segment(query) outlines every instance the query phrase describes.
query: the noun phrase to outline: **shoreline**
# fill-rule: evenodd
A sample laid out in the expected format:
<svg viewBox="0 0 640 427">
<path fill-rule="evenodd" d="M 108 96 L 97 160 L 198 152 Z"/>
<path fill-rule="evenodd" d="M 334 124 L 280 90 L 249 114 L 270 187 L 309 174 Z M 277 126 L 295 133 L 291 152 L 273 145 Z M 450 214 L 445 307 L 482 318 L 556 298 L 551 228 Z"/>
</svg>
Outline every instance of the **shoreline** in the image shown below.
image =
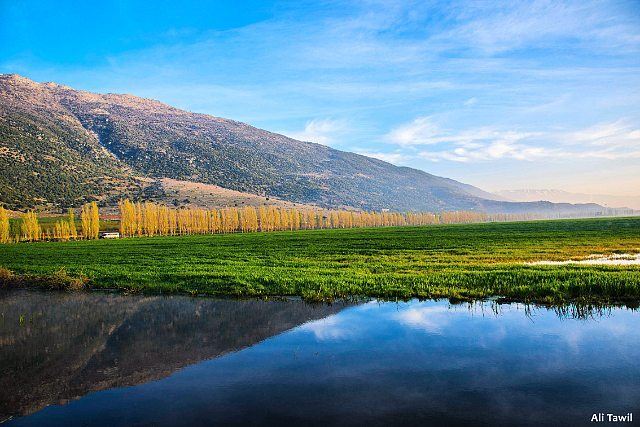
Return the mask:
<svg viewBox="0 0 640 427">
<path fill-rule="evenodd" d="M 511 292 L 501 293 L 485 292 L 469 287 L 434 286 L 434 289 L 412 293 L 406 290 L 400 292 L 396 289 L 382 289 L 378 292 L 350 293 L 337 293 L 332 288 L 315 294 L 309 291 L 296 294 L 271 293 L 267 291 L 255 292 L 250 287 L 246 288 L 246 292 L 228 293 L 215 289 L 204 289 L 194 290 L 184 287 L 163 288 L 138 286 L 104 286 L 83 275 L 75 276 L 68 274 L 64 269 L 48 275 L 30 274 L 17 274 L 0 266 L 0 290 L 34 290 L 48 292 L 103 292 L 130 295 L 168 296 L 175 295 L 199 298 L 246 299 L 284 300 L 291 299 L 300 299 L 308 303 L 332 303 L 340 301 L 364 301 L 375 299 L 381 302 L 419 300 L 449 300 L 451 304 L 493 301 L 499 304 L 521 303 L 550 307 L 573 305 L 582 306 L 610 307 L 621 306 L 632 308 L 640 308 L 640 294 L 617 295 L 585 293 L 557 293 L 551 297 L 548 293 L 549 289 L 543 288 L 526 293 L 520 291 L 516 296 Z"/>
</svg>

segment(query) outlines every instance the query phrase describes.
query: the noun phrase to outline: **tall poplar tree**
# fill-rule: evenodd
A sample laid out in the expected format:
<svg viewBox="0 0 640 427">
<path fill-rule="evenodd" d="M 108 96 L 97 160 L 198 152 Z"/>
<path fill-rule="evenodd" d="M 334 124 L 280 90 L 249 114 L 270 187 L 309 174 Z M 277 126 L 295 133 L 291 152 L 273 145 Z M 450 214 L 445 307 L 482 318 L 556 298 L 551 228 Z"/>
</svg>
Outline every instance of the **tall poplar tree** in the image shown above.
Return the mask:
<svg viewBox="0 0 640 427">
<path fill-rule="evenodd" d="M 7 211 L 4 207 L 0 207 L 0 243 L 9 243 L 10 239 L 10 229 L 9 216 Z"/>
</svg>

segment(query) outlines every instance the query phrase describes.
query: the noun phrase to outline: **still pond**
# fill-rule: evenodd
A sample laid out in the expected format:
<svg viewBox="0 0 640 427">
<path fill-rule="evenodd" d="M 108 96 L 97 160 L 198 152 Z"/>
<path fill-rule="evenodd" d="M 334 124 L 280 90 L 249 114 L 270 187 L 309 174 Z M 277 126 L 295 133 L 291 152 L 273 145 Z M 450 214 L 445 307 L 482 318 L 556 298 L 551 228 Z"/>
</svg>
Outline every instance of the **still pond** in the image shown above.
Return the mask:
<svg viewBox="0 0 640 427">
<path fill-rule="evenodd" d="M 640 420 L 640 311 L 621 307 L 594 309 L 579 307 L 550 308 L 490 302 L 455 304 L 445 301 L 378 302 L 374 301 L 309 304 L 297 299 L 263 301 L 152 296 L 131 296 L 103 293 L 48 293 L 32 291 L 5 291 L 0 294 L 0 420 L 11 426 L 244 425 L 248 424 L 363 425 L 417 424 L 424 425 L 589 425 L 592 416 L 599 413 L 632 414 Z"/>
</svg>

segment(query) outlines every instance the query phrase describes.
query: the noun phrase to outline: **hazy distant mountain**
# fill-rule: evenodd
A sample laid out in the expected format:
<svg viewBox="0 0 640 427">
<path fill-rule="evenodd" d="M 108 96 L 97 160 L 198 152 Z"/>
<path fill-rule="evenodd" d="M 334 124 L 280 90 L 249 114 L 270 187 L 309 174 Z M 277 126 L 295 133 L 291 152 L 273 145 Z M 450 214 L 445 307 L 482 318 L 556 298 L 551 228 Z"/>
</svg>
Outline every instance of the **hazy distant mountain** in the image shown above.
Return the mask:
<svg viewBox="0 0 640 427">
<path fill-rule="evenodd" d="M 506 200 L 522 202 L 547 201 L 558 203 L 593 203 L 612 208 L 623 208 L 640 209 L 640 196 L 635 197 L 615 196 L 611 195 L 574 193 L 568 192 L 562 190 L 546 189 L 521 189 L 519 190 L 506 190 L 494 192 L 498 195 Z"/>
<path fill-rule="evenodd" d="M 93 197 L 114 201 L 123 195 L 143 195 L 156 187 L 148 183 L 164 178 L 218 185 L 227 189 L 327 207 L 351 207 L 367 209 L 416 210 L 436 211 L 449 210 L 476 210 L 492 212 L 538 212 L 560 214 L 574 214 L 601 209 L 592 205 L 583 206 L 500 202 L 496 196 L 469 185 L 407 167 L 399 167 L 383 161 L 309 142 L 304 142 L 256 128 L 237 121 L 183 111 L 158 102 L 129 95 L 97 94 L 75 90 L 53 83 L 37 83 L 18 75 L 0 75 L 0 201 L 12 208 L 22 208 L 36 205 L 71 206 Z"/>
</svg>

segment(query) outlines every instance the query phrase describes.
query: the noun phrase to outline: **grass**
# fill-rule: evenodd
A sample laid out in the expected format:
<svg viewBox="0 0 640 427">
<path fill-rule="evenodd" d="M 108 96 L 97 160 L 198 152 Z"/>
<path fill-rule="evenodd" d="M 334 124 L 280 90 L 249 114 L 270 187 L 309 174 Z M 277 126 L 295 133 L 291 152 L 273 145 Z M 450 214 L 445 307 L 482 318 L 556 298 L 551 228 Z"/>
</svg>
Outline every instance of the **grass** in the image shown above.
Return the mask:
<svg viewBox="0 0 640 427">
<path fill-rule="evenodd" d="M 85 241 L 25 243 L 0 246 L 0 266 L 11 271 L 0 275 L 0 283 L 5 286 L 26 285 L 46 286 L 48 276 L 60 282 L 61 272 L 70 279 L 77 278 L 86 289 L 119 289 L 132 292 L 251 296 L 297 295 L 316 300 L 356 296 L 368 296 L 384 298 L 433 298 L 470 299 L 497 296 L 510 300 L 555 304 L 569 302 L 640 303 L 640 266 L 529 266 L 528 261 L 578 259 L 593 254 L 640 253 L 640 218 L 604 218 L 598 219 L 566 220 L 341 230 L 327 230 Z M 10 274 L 13 280 L 1 279 Z"/>
</svg>

